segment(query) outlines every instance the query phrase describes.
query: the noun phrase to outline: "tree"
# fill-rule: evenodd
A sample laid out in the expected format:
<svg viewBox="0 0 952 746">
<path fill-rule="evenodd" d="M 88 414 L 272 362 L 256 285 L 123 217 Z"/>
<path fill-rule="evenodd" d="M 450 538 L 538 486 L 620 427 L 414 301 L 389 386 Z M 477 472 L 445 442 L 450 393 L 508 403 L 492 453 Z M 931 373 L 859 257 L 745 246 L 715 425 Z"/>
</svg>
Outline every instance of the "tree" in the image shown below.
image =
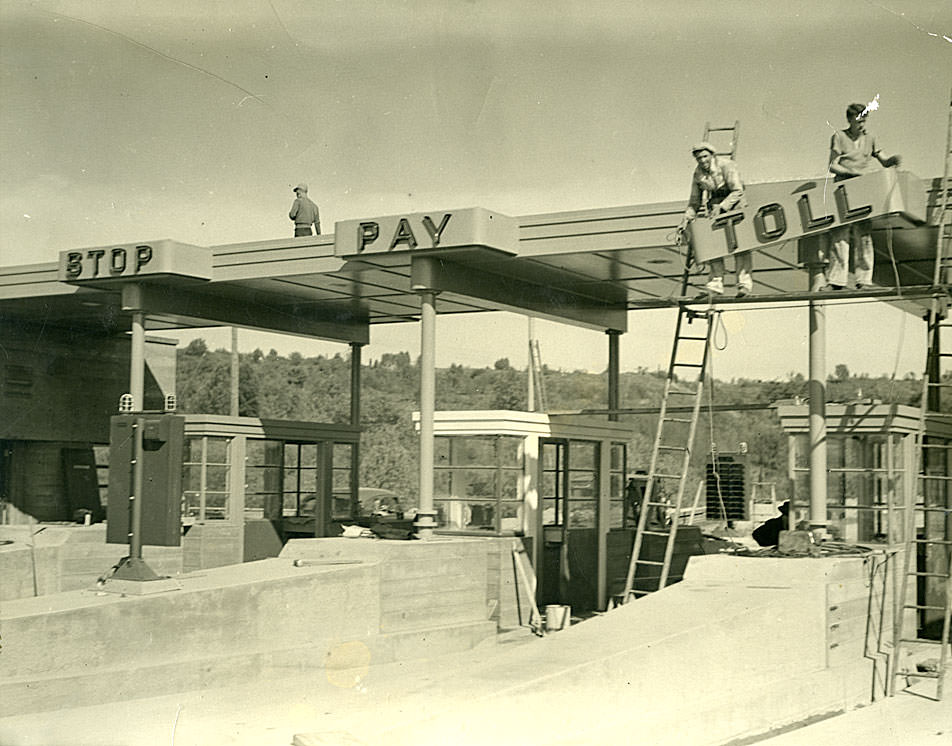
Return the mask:
<svg viewBox="0 0 952 746">
<path fill-rule="evenodd" d="M 842 381 L 847 381 L 850 377 L 850 373 L 847 365 L 840 363 L 835 366 L 834 374 L 836 379 Z"/>
</svg>

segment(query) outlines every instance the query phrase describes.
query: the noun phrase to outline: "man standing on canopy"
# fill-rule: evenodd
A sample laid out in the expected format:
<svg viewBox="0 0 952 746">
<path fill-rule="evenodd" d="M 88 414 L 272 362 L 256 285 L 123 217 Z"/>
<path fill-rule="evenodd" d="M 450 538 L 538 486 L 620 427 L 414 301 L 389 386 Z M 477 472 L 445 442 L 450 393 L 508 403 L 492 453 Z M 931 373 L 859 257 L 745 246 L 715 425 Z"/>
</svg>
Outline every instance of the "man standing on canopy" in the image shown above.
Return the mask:
<svg viewBox="0 0 952 746">
<path fill-rule="evenodd" d="M 900 165 L 901 160 L 899 156 L 884 157 L 874 137 L 866 132 L 866 120 L 871 110 L 877 106 L 878 102 L 868 107 L 858 103 L 849 104 L 846 111 L 848 128 L 834 132 L 831 140 L 829 169 L 833 174 L 836 182 L 885 168 Z M 846 287 L 851 251 L 856 285 L 859 290 L 872 284 L 874 253 L 870 220 L 862 221 L 834 228 L 830 233 L 829 263 L 822 289 L 842 290 Z"/>
<path fill-rule="evenodd" d="M 306 236 L 311 236 L 311 224 L 315 226 L 316 234 L 320 236 L 320 221 L 318 207 L 307 195 L 308 188 L 306 184 L 300 183 L 293 190 L 296 196 L 288 216 L 295 224 L 295 237 Z"/>
<path fill-rule="evenodd" d="M 716 155 L 712 145 L 706 141 L 695 144 L 692 150 L 697 166 L 692 177 L 691 196 L 681 224 L 682 229 L 695 218 L 702 209 L 706 211 L 707 217 L 714 218 L 723 213 L 742 206 L 744 201 L 743 188 L 736 163 L 728 158 Z M 752 259 L 749 251 L 734 254 L 737 276 L 737 297 L 744 297 L 752 291 Z M 712 295 L 724 294 L 723 278 L 726 270 L 724 257 L 708 260 L 709 280 L 704 288 Z"/>
</svg>

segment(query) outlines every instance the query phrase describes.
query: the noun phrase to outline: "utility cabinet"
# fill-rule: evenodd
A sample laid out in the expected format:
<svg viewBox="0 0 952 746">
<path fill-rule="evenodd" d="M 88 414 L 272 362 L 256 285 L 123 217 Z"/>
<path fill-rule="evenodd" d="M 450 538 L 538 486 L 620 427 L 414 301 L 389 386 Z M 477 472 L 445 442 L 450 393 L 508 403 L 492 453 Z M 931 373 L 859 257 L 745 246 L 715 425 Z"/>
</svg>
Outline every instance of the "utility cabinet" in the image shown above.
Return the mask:
<svg viewBox="0 0 952 746">
<path fill-rule="evenodd" d="M 182 473 L 185 418 L 179 415 L 163 414 L 142 415 L 125 414 L 113 416 L 110 421 L 110 460 L 107 523 L 107 543 L 128 544 L 132 506 L 130 498 L 134 490 L 135 428 L 138 421 L 142 428 L 142 494 L 135 497 L 141 501 L 141 541 L 142 545 L 179 546 L 181 542 Z"/>
</svg>

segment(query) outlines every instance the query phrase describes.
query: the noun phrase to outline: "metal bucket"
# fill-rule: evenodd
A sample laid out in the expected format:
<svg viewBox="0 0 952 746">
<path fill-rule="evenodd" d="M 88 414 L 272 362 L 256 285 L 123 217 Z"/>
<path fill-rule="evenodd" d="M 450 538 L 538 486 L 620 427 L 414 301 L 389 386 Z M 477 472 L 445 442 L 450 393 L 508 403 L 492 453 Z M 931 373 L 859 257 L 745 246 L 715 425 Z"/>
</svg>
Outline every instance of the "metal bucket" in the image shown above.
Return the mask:
<svg viewBox="0 0 952 746">
<path fill-rule="evenodd" d="M 566 605 L 546 605 L 545 608 L 546 631 L 558 631 L 570 626 L 571 618 L 571 607 Z"/>
</svg>

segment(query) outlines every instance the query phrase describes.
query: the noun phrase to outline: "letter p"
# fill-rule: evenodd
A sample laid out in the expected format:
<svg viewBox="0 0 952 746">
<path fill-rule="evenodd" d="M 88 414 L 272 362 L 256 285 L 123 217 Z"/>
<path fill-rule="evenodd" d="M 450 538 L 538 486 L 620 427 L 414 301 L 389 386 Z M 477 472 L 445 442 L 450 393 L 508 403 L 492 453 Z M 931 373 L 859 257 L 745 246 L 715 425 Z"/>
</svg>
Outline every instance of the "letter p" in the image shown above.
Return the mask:
<svg viewBox="0 0 952 746">
<path fill-rule="evenodd" d="M 358 227 L 358 253 L 362 252 L 367 246 L 377 240 L 379 236 L 379 225 L 375 222 L 361 222 Z"/>
</svg>

